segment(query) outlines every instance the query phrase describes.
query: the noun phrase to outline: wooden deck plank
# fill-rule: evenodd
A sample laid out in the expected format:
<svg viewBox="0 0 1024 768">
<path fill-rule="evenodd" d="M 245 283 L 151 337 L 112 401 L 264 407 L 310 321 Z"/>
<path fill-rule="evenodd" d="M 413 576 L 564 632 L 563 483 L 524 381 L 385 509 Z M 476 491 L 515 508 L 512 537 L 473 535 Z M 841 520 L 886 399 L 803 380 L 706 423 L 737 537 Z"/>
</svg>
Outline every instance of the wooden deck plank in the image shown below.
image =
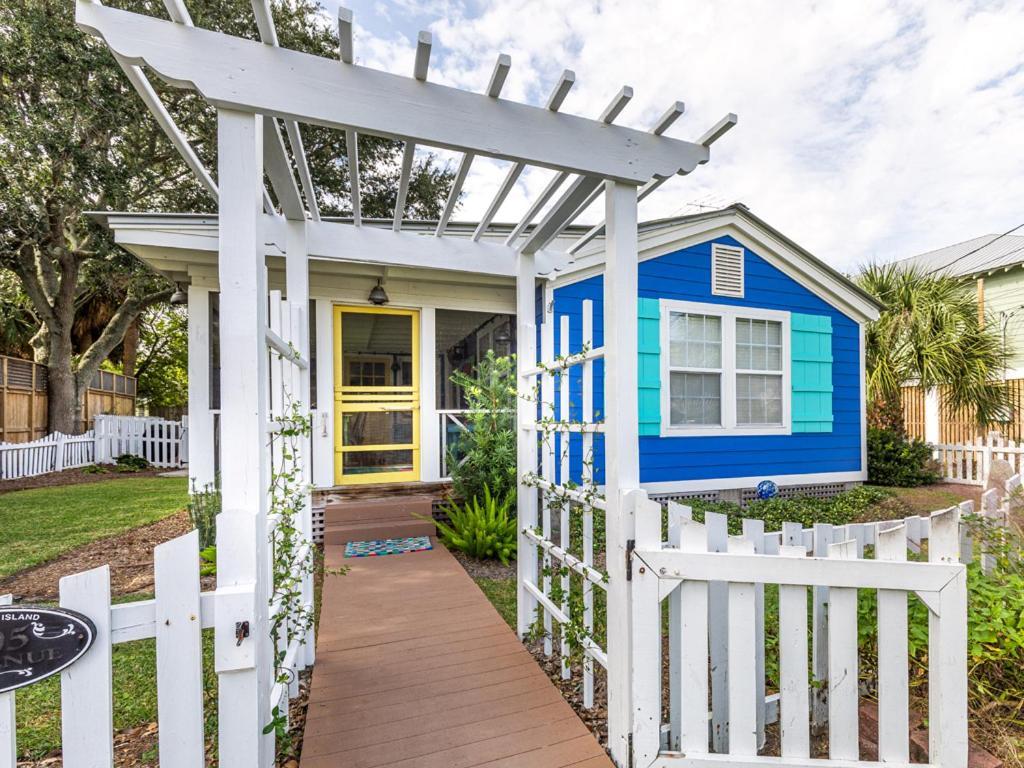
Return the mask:
<svg viewBox="0 0 1024 768">
<path fill-rule="evenodd" d="M 327 567 L 349 566 L 348 574 L 326 576 L 302 760 L 302 768 L 374 768 L 386 765 L 401 768 L 563 768 L 613 768 L 610 760 L 558 691 L 455 559 L 439 544 L 433 550 L 378 558 L 343 559 L 343 546 L 326 547 Z"/>
</svg>

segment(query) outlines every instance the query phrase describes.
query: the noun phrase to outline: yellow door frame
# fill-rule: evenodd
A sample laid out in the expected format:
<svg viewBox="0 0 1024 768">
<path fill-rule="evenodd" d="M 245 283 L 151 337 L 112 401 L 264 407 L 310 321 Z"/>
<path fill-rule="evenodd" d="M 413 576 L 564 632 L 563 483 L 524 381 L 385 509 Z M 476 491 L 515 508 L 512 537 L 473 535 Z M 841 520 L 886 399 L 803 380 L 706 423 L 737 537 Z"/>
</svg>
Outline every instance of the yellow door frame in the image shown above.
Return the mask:
<svg viewBox="0 0 1024 768">
<path fill-rule="evenodd" d="M 335 453 L 335 482 L 340 485 L 348 485 L 415 481 L 420 479 L 420 365 L 419 310 L 353 305 L 334 305 Z M 347 312 L 351 313 L 405 316 L 411 317 L 412 386 L 342 386 L 344 375 L 342 348 L 343 314 Z M 412 418 L 412 442 L 404 444 L 388 444 L 353 446 L 344 446 L 344 414 L 388 411 L 410 411 Z M 344 455 L 348 453 L 407 449 L 412 455 L 412 469 L 387 472 L 344 473 Z"/>
</svg>

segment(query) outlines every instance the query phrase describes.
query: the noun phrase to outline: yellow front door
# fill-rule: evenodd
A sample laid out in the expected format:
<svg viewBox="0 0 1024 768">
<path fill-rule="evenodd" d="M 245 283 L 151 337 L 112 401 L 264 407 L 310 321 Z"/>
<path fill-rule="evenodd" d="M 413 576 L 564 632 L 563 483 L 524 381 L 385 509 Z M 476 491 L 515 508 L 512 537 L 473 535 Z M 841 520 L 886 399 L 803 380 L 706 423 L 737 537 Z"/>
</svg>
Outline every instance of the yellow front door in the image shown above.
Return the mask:
<svg viewBox="0 0 1024 768">
<path fill-rule="evenodd" d="M 334 311 L 335 415 L 335 481 L 340 485 L 419 480 L 419 344 L 417 311 L 376 307 L 336 306 Z"/>
</svg>

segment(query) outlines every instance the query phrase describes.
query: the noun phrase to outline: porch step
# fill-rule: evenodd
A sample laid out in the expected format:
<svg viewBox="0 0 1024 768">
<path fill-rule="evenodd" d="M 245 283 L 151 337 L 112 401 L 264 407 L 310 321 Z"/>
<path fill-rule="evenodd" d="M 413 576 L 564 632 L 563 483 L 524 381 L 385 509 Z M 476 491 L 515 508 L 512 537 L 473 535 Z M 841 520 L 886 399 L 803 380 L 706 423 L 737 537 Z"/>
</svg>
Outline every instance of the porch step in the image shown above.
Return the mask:
<svg viewBox="0 0 1024 768">
<path fill-rule="evenodd" d="M 424 495 L 395 495 L 386 497 L 347 500 L 328 504 L 324 507 L 324 524 L 329 528 L 334 525 L 345 524 L 405 522 L 418 519 L 414 515 L 431 516 L 432 507 L 432 497 Z"/>
<path fill-rule="evenodd" d="M 342 545 L 350 541 L 364 541 L 412 537 L 417 536 L 434 536 L 436 532 L 435 525 L 431 522 L 409 518 L 402 520 L 393 520 L 373 522 L 346 523 L 326 526 L 324 533 L 324 545 L 338 544 Z"/>
</svg>

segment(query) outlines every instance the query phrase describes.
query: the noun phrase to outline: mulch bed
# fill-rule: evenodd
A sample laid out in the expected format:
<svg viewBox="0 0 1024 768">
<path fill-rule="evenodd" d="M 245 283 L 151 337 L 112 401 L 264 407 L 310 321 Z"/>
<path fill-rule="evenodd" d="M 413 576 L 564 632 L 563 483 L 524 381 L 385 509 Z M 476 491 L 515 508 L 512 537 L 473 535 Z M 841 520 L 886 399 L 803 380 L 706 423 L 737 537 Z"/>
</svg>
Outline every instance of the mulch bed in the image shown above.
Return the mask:
<svg viewBox="0 0 1024 768">
<path fill-rule="evenodd" d="M 481 560 L 472 557 L 452 547 L 448 547 L 449 552 L 463 567 L 472 578 L 503 579 L 515 579 L 517 572 L 516 560 L 512 560 L 508 565 L 503 565 L 499 560 Z"/>
<path fill-rule="evenodd" d="M 109 564 L 111 573 L 111 592 L 113 596 L 152 593 L 154 589 L 153 568 L 153 549 L 158 545 L 189 532 L 192 528 L 186 511 L 181 511 L 159 521 L 112 536 L 97 540 L 69 551 L 48 562 L 19 572 L 0 581 L 0 594 L 12 593 L 20 602 L 53 602 L 59 598 L 58 585 L 61 577 Z M 215 586 L 212 576 L 203 580 L 203 589 L 211 589 Z"/>
<path fill-rule="evenodd" d="M 166 473 L 167 469 L 154 468 L 136 471 L 120 471 L 112 466 L 104 472 L 89 471 L 85 468 L 73 469 L 31 477 L 0 481 L 0 494 L 15 491 L 36 488 L 52 487 L 99 482 L 120 477 L 154 477 Z"/>
</svg>

